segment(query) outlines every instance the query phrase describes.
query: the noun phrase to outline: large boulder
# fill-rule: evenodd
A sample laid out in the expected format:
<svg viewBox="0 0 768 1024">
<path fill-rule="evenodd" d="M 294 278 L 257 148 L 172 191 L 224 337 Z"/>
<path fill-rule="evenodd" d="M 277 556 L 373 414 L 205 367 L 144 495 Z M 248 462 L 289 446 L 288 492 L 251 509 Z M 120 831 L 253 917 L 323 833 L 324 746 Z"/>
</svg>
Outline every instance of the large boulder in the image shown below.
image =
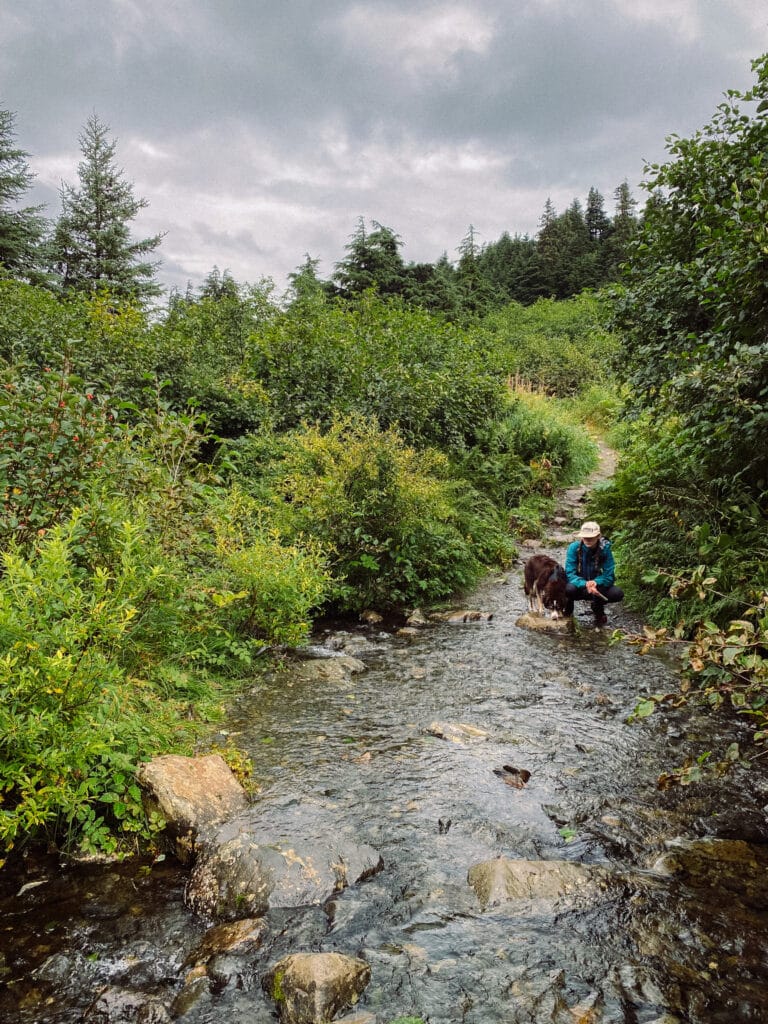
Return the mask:
<svg viewBox="0 0 768 1024">
<path fill-rule="evenodd" d="M 162 755 L 143 765 L 137 773 L 137 778 L 144 791 L 148 811 L 157 811 L 167 821 L 167 833 L 174 851 L 184 864 L 192 861 L 204 836 L 214 830 L 215 826 L 243 811 L 249 805 L 246 793 L 220 755 L 189 757 L 178 755 Z"/>
<path fill-rule="evenodd" d="M 262 988 L 274 1001 L 283 1024 L 325 1024 L 344 1008 L 355 1005 L 370 980 L 371 972 L 370 965 L 365 961 L 338 953 L 300 953 L 287 956 L 272 967 L 262 981 Z"/>
<path fill-rule="evenodd" d="M 511 901 L 545 901 L 553 904 L 563 898 L 582 895 L 605 886 L 610 876 L 606 870 L 597 866 L 559 860 L 533 861 L 500 857 L 473 865 L 468 872 L 468 883 L 474 890 L 483 909 Z"/>
<path fill-rule="evenodd" d="M 312 838 L 294 841 L 281 839 L 269 842 L 258 839 L 246 830 L 230 836 L 220 836 L 197 862 L 192 872 L 187 890 L 187 902 L 195 912 L 208 919 L 227 921 L 264 915 L 270 907 L 294 907 L 323 903 L 335 893 L 372 875 L 383 867 L 381 856 L 369 846 L 343 841 Z"/>
</svg>

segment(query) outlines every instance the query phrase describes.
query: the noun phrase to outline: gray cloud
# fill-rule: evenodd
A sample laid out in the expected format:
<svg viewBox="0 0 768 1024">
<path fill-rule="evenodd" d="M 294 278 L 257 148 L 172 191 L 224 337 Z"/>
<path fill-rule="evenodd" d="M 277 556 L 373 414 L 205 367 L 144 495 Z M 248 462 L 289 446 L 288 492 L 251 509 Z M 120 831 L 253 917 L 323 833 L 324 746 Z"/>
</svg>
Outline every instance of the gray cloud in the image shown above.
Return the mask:
<svg viewBox="0 0 768 1024">
<path fill-rule="evenodd" d="M 320 257 L 325 274 L 340 257 L 359 216 L 378 219 L 404 237 L 406 259 L 436 259 L 444 249 L 452 256 L 470 221 L 487 241 L 507 230 L 533 233 L 548 195 L 560 209 L 595 185 L 607 198 L 625 177 L 636 189 L 645 159 L 661 158 L 668 132 L 689 133 L 708 120 L 726 88 L 750 85 L 749 60 L 768 48 L 768 15 L 761 0 L 534 0 L 522 6 L 503 0 L 323 0 L 185 0 L 28 0 L 0 13 L 0 104 L 16 112 L 19 139 L 39 177 L 35 195 L 56 215 L 59 182 L 76 180 L 79 130 L 92 110 L 113 128 L 120 165 L 149 204 L 136 226 L 137 234 L 164 231 L 162 279 L 169 284 L 198 283 L 215 263 L 245 281 L 271 274 L 280 285 L 307 252 Z"/>
</svg>

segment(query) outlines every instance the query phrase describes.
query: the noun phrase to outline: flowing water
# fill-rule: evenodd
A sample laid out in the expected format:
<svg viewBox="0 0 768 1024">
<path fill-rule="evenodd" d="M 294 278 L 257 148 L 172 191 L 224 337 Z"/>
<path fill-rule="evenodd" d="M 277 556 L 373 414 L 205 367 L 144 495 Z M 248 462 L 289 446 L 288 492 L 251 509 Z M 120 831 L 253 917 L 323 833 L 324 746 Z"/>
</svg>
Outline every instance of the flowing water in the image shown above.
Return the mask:
<svg viewBox="0 0 768 1024">
<path fill-rule="evenodd" d="M 256 802 L 260 824 L 349 835 L 381 851 L 384 870 L 321 907 L 269 911 L 264 943 L 257 953 L 225 959 L 203 994 L 186 1002 L 177 998 L 185 973 L 184 961 L 207 927 L 183 905 L 185 870 L 172 863 L 58 869 L 30 857 L 24 875 L 5 879 L 0 936 L 0 1020 L 12 1024 L 133 1021 L 156 1024 L 174 1016 L 189 1022 L 274 1022 L 274 1007 L 262 992 L 259 980 L 270 964 L 291 951 L 333 950 L 365 958 L 373 972 L 357 1012 L 373 1023 L 413 1014 L 432 1024 L 514 1024 L 518 1022 L 730 1024 L 768 1020 L 765 875 L 765 772 L 740 766 L 699 786 L 658 791 L 657 775 L 707 750 L 723 750 L 734 725 L 671 711 L 630 726 L 626 721 L 640 693 L 675 689 L 674 666 L 664 657 L 610 642 L 610 630 L 595 631 L 584 618 L 573 635 L 535 634 L 514 625 L 524 603 L 517 566 L 506 578 L 492 577 L 468 599 L 492 619 L 463 624 L 433 623 L 408 638 L 362 626 L 318 636 L 316 654 L 353 653 L 366 663 L 366 671 L 339 682 L 301 683 L 289 667 L 242 696 L 232 709 L 227 729 L 252 758 L 261 790 Z M 617 875 L 617 884 L 575 900 L 503 902 L 483 908 L 466 880 L 470 866 L 497 856 L 601 865 Z M 750 840 L 744 861 L 670 875 L 653 867 L 669 845 L 702 837 Z M 433 722 L 475 726 L 484 733 L 455 743 L 427 732 Z M 519 789 L 493 770 L 505 765 L 531 773 Z M 624 609 L 613 606 L 610 626 L 638 627 Z"/>
</svg>

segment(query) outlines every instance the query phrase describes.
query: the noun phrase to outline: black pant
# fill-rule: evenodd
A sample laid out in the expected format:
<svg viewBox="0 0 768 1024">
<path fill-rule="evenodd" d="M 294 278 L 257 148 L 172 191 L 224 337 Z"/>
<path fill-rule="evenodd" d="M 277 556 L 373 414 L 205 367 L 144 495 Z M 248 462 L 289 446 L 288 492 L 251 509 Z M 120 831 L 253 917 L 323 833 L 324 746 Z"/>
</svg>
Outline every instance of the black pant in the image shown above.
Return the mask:
<svg viewBox="0 0 768 1024">
<path fill-rule="evenodd" d="M 623 601 L 624 593 L 620 588 L 614 585 L 607 588 L 600 588 L 600 596 L 593 596 L 588 593 L 585 586 L 579 587 L 568 582 L 565 589 L 566 599 L 566 606 L 564 612 L 565 616 L 572 616 L 574 608 L 574 602 L 578 600 L 590 600 L 595 617 L 598 618 L 604 614 L 605 604 Z"/>
</svg>

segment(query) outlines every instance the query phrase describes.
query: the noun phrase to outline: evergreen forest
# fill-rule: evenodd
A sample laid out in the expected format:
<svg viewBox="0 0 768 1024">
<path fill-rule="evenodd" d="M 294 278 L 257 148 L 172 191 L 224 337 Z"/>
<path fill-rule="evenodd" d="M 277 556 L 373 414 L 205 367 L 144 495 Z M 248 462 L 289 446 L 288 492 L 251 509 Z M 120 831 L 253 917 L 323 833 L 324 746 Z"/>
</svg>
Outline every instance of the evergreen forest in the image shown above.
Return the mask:
<svg viewBox="0 0 768 1024">
<path fill-rule="evenodd" d="M 647 623 L 639 645 L 668 645 L 680 656 L 681 693 L 656 695 L 637 706 L 640 718 L 662 703 L 696 700 L 751 716 L 757 745 L 768 739 L 768 539 L 768 54 L 753 61 L 754 87 L 727 94 L 708 124 L 690 138 L 668 138 L 666 162 L 646 167 L 642 208 L 622 182 L 610 213 L 596 188 L 559 214 L 547 199 L 536 238 L 507 233 L 482 246 L 471 226 L 452 260 L 406 265 L 395 230 L 361 218 L 328 281 L 308 255 L 279 295 L 269 279 L 247 284 L 214 267 L 200 288 L 163 295 L 157 279 L 162 236 L 135 240 L 131 224 L 144 203 L 119 169 L 109 129 L 93 114 L 83 127 L 77 182 L 63 185 L 58 220 L 23 202 L 33 180 L 31 156 L 18 146 L 15 114 L 0 110 L 0 552 L 0 856 L 41 839 L 56 849 L 127 854 L 149 842 L 164 823 L 146 815 L 134 776 L 136 765 L 158 753 L 204 749 L 225 701 L 267 661 L 306 642 L 320 616 L 355 617 L 369 608 L 394 618 L 448 601 L 515 556 L 522 539 L 539 537 L 556 490 L 583 480 L 596 465 L 598 436 L 621 453 L 616 476 L 596 491 L 588 511 L 611 537 L 628 603 Z M 221 751 L 235 768 L 244 768 L 235 747 Z"/>
</svg>

